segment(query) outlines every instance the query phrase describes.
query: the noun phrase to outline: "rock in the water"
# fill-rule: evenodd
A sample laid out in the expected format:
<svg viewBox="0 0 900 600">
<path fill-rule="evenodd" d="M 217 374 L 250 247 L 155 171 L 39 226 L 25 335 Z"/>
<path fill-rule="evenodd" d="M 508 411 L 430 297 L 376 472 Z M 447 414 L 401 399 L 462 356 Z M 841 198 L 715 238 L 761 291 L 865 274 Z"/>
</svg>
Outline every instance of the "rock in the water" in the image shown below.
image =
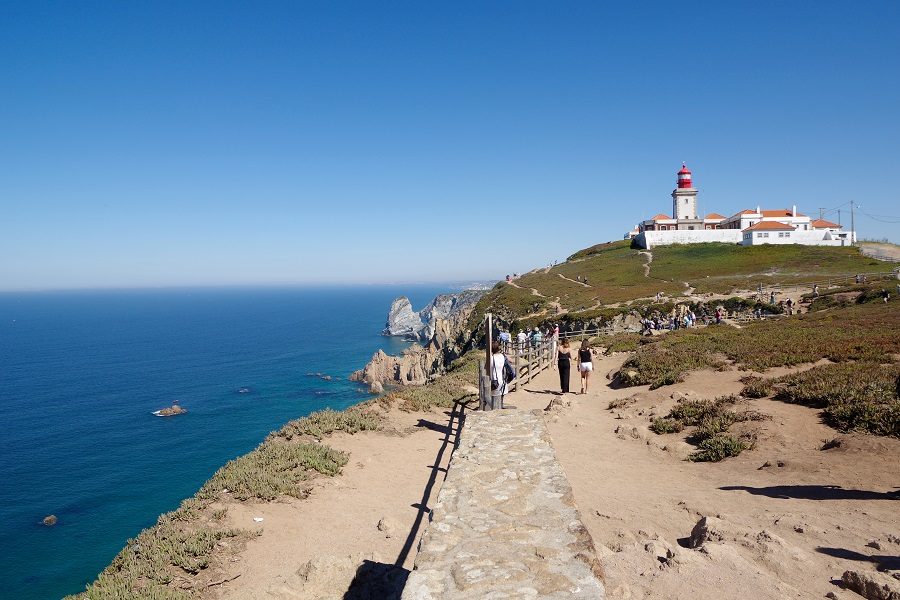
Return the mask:
<svg viewBox="0 0 900 600">
<path fill-rule="evenodd" d="M 172 416 L 188 412 L 184 408 L 177 404 L 173 404 L 171 407 L 165 408 L 154 412 L 155 415 L 163 417 Z"/>
<path fill-rule="evenodd" d="M 887 575 L 874 571 L 845 571 L 841 579 L 847 588 L 870 600 L 900 600 L 900 583 Z"/>
<path fill-rule="evenodd" d="M 43 518 L 42 523 L 46 526 L 53 526 L 58 523 L 58 518 L 54 515 L 51 514 Z"/>
<path fill-rule="evenodd" d="M 369 389 L 370 393 L 377 394 L 383 394 L 385 390 L 381 382 L 379 381 L 375 381 L 370 384 Z"/>
</svg>

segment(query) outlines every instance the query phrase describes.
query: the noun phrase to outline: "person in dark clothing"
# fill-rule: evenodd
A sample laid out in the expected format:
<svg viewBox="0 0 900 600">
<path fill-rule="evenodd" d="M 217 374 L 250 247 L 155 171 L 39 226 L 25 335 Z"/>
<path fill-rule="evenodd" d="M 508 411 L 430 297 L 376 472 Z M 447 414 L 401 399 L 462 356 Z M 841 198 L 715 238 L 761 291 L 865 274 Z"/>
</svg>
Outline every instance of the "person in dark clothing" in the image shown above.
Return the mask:
<svg viewBox="0 0 900 600">
<path fill-rule="evenodd" d="M 559 373 L 561 392 L 564 394 L 569 392 L 571 355 L 571 351 L 568 340 L 564 338 L 561 342 L 558 351 L 558 357 L 557 364 Z"/>
</svg>

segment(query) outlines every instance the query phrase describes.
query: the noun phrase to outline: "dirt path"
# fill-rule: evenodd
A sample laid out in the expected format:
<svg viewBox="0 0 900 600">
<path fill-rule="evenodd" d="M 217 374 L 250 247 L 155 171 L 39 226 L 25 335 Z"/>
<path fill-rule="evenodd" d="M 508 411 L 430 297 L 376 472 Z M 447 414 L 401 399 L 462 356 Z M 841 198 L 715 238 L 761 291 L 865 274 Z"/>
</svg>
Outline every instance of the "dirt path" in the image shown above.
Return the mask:
<svg viewBox="0 0 900 600">
<path fill-rule="evenodd" d="M 648 430 L 651 415 L 665 415 L 674 404 L 673 392 L 693 392 L 705 399 L 740 391 L 739 372 L 703 371 L 689 375 L 684 383 L 651 391 L 645 386 L 618 390 L 608 387 L 603 375 L 619 367 L 625 356 L 596 359 L 591 391 L 586 395 L 567 394 L 570 405 L 545 412 L 555 449 L 571 483 L 583 519 L 596 544 L 606 572 L 608 599 L 654 598 L 716 600 L 723 598 L 783 599 L 790 598 L 820 599 L 830 592 L 842 600 L 856 597 L 830 583 L 848 569 L 900 568 L 899 520 L 900 496 L 893 494 L 900 483 L 895 457 L 900 453 L 900 440 L 856 434 L 842 435 L 820 422 L 817 410 L 765 399 L 751 401 L 750 407 L 772 417 L 753 426 L 759 428 L 756 448 L 720 463 L 694 463 L 683 460 L 693 449 L 682 434 L 656 435 Z M 556 394 L 559 373 L 550 369 L 507 400 L 519 409 L 543 409 Z M 703 552 L 681 546 L 701 516 L 710 516 L 723 541 L 706 543 Z M 633 404 L 611 411 L 606 408 L 611 400 L 633 397 Z M 824 440 L 839 439 L 840 447 L 822 451 Z M 578 389 L 577 372 L 572 374 L 572 389 Z"/>
<path fill-rule="evenodd" d="M 644 276 L 648 278 L 650 273 L 650 266 L 652 262 L 653 258 L 652 253 L 648 251 L 641 251 L 637 254 L 644 255 L 647 257 L 647 262 L 643 265 L 644 271 Z"/>
<path fill-rule="evenodd" d="M 565 276 L 561 273 L 557 273 L 559 277 L 565 280 L 587 288 L 593 287 L 588 284 L 581 282 L 582 281 L 573 280 Z"/>
</svg>

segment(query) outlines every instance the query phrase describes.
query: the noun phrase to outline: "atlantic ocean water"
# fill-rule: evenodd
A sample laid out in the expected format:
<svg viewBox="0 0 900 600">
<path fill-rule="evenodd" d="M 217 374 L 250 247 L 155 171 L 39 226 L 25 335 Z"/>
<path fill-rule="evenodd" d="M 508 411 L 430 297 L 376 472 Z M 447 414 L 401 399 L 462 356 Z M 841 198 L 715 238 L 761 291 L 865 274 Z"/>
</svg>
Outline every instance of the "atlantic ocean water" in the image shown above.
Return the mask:
<svg viewBox="0 0 900 600">
<path fill-rule="evenodd" d="M 97 291 L 0 294 L 0 558 L 6 576 L 0 596 L 22 600 L 56 598 L 80 591 L 104 568 L 127 541 L 194 492 L 225 462 L 249 451 L 283 423 L 326 407 L 341 409 L 371 398 L 363 387 L 347 380 L 352 371 L 362 367 L 378 348 L 397 353 L 406 344 L 380 335 L 390 303 L 397 295 L 408 295 L 417 309 L 452 286 L 373 286 L 320 288 Z M 163 419 L 151 413 L 177 402 L 189 412 Z M 58 516 L 58 524 L 49 528 L 40 521 L 49 514 Z"/>
</svg>

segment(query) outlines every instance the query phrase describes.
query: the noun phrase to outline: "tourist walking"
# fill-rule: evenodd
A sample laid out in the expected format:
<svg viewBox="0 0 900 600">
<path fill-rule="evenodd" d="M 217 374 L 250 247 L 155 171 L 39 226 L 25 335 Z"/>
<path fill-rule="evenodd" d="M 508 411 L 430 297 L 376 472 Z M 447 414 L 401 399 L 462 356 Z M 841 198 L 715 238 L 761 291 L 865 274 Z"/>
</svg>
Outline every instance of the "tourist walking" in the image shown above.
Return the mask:
<svg viewBox="0 0 900 600">
<path fill-rule="evenodd" d="M 592 360 L 592 354 L 588 340 L 583 340 L 578 354 L 579 356 L 579 371 L 581 374 L 581 393 L 584 394 L 588 391 L 588 386 L 590 375 L 593 369 Z"/>
<path fill-rule="evenodd" d="M 518 351 L 519 355 L 523 355 L 525 350 L 527 340 L 528 336 L 524 330 L 517 333 Z"/>
<path fill-rule="evenodd" d="M 569 393 L 571 357 L 571 351 L 568 339 L 563 338 L 558 349 L 558 355 L 557 364 L 560 380 L 561 394 Z"/>
<path fill-rule="evenodd" d="M 491 381 L 491 402 L 489 407 L 485 407 L 491 410 L 502 409 L 504 397 L 507 391 L 507 384 L 504 375 L 504 370 L 507 360 L 506 356 L 502 353 L 499 341 L 494 341 L 491 346 L 492 356 L 487 366 Z"/>
</svg>

